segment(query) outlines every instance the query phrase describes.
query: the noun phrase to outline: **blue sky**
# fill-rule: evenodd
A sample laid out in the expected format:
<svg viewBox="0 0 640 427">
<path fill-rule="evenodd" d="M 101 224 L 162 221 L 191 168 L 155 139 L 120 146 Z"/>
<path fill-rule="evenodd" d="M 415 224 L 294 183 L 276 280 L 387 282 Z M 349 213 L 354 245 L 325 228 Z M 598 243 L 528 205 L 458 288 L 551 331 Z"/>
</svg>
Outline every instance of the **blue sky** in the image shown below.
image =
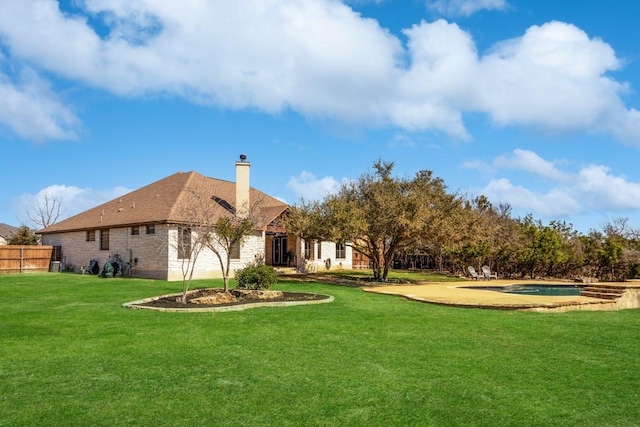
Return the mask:
<svg viewBox="0 0 640 427">
<path fill-rule="evenodd" d="M 135 0 L 0 0 L 0 142 L 3 152 L 0 222 L 16 225 L 26 222 L 26 213 L 44 191 L 61 199 L 68 216 L 175 173 L 193 170 L 212 177 L 234 180 L 234 162 L 242 152 L 252 164 L 251 185 L 291 204 L 321 197 L 344 181 L 360 176 L 378 159 L 394 162 L 397 175 L 408 176 L 426 168 L 445 180 L 450 190 L 470 195 L 484 194 L 494 203 L 509 203 L 518 217 L 530 213 L 541 221 L 566 220 L 585 233 L 617 218 L 628 218 L 631 226 L 640 227 L 640 49 L 639 2 L 616 2 L 616 6 L 594 1 L 510 0 L 307 0 L 185 1 Z"/>
</svg>

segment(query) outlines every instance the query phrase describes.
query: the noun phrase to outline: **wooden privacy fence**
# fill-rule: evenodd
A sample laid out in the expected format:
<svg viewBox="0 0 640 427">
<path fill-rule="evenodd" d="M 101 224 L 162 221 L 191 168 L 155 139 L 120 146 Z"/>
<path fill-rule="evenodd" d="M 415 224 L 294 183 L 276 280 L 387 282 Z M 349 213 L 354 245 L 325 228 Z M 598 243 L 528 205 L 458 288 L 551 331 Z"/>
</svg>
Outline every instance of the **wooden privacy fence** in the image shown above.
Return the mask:
<svg viewBox="0 0 640 427">
<path fill-rule="evenodd" d="M 0 273 L 20 273 L 27 272 L 48 271 L 53 260 L 54 246 L 31 246 L 9 245 L 0 245 Z"/>
</svg>

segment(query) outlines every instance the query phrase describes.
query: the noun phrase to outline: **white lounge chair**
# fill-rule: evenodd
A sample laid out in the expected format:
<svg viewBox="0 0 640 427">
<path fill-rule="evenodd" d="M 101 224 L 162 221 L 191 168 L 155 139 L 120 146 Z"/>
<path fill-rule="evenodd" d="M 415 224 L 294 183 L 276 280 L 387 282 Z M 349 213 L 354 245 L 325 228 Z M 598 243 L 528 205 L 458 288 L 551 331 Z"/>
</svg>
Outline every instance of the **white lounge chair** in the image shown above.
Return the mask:
<svg viewBox="0 0 640 427">
<path fill-rule="evenodd" d="M 472 277 L 472 279 L 479 280 L 480 277 L 483 277 L 477 273 L 474 267 L 470 266 L 468 266 L 468 270 L 470 274 Z"/>
<path fill-rule="evenodd" d="M 486 266 L 482 266 L 482 270 L 484 278 L 488 280 L 492 280 L 490 279 L 493 278 L 498 279 L 497 272 L 496 273 L 492 273 L 490 269 L 490 267 L 485 265 Z"/>
</svg>

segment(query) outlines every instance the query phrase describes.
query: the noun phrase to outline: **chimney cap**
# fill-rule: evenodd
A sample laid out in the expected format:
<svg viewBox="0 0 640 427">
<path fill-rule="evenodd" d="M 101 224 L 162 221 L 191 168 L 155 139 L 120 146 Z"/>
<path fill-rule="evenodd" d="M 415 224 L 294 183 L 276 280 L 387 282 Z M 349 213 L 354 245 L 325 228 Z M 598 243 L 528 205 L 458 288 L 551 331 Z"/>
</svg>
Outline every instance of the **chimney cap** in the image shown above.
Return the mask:
<svg viewBox="0 0 640 427">
<path fill-rule="evenodd" d="M 247 156 L 244 154 L 240 154 L 240 161 L 242 162 L 246 162 Z"/>
</svg>

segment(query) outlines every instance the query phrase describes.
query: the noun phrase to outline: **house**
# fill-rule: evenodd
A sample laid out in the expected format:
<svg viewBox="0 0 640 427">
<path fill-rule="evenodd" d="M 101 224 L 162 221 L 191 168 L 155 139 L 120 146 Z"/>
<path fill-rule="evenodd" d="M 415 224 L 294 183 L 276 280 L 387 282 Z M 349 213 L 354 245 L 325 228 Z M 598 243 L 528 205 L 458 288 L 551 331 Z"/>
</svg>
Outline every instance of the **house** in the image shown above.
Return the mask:
<svg viewBox="0 0 640 427">
<path fill-rule="evenodd" d="M 0 245 L 7 245 L 9 240 L 10 240 L 13 235 L 18 229 L 17 227 L 14 227 L 4 223 L 0 223 Z"/>
<path fill-rule="evenodd" d="M 300 270 L 351 268 L 352 248 L 342 243 L 308 241 L 286 233 L 280 222 L 289 209 L 287 204 L 250 186 L 250 165 L 245 156 L 241 156 L 236 163 L 236 183 L 204 176 L 196 172 L 179 172 L 108 202 L 40 230 L 43 244 L 60 247 L 63 268 L 72 266 L 77 271 L 90 265 L 91 260 L 96 260 L 101 268 L 107 261 L 121 260 L 133 276 L 169 280 L 182 280 L 185 253 L 175 244 L 181 234 L 194 232 L 184 225 L 193 223 L 193 211 L 196 203 L 206 203 L 206 207 L 214 216 L 239 215 L 251 206 L 257 210 L 259 220 L 253 233 L 244 239 L 242 245 L 230 254 L 232 271 L 258 259 L 275 267 L 295 267 Z M 212 251 L 204 249 L 195 260 L 194 279 L 221 277 L 222 273 L 219 260 Z"/>
<path fill-rule="evenodd" d="M 369 256 L 361 253 L 353 249 L 352 254 L 352 269 L 368 269 L 372 268 L 372 262 Z"/>
</svg>

